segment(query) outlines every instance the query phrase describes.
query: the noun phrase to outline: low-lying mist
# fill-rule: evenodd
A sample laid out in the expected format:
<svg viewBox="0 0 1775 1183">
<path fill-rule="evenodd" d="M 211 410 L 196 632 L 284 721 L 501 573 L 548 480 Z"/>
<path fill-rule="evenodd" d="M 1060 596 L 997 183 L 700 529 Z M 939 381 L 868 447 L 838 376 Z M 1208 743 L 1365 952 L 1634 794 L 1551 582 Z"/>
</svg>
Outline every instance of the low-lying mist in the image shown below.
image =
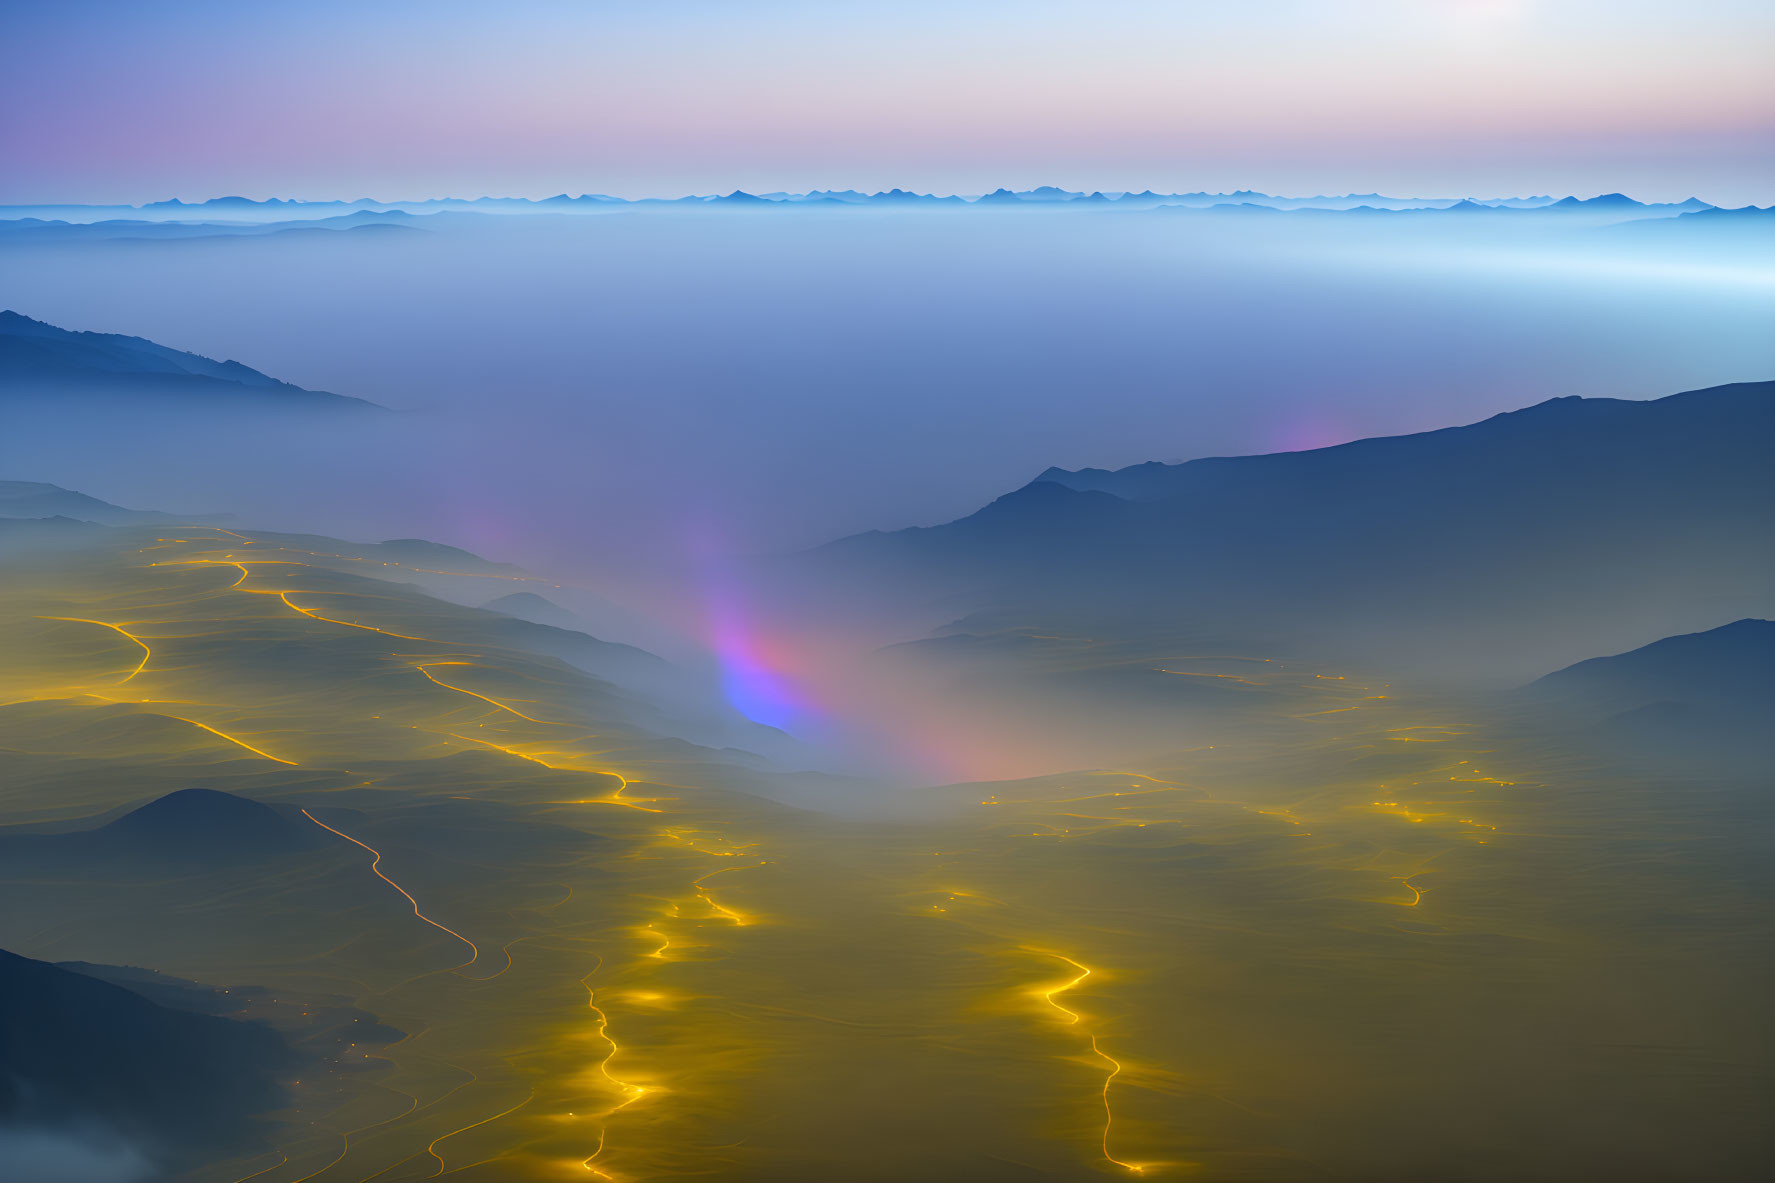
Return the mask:
<svg viewBox="0 0 1775 1183">
<path fill-rule="evenodd" d="M 0 474 L 76 488 L 132 507 L 233 515 L 239 523 L 358 539 L 424 537 L 523 565 L 567 586 L 548 593 L 586 616 L 593 631 L 693 661 L 715 650 L 730 699 L 761 721 L 854 740 L 859 712 L 876 731 L 903 673 L 837 701 L 857 653 L 918 636 L 955 615 L 942 601 L 785 642 L 760 623 L 776 606 L 752 599 L 735 572 L 747 555 L 796 551 L 854 532 L 942 522 L 966 514 L 1055 465 L 1070 468 L 1309 448 L 1366 436 L 1435 429 L 1566 394 L 1638 398 L 1767 375 L 1774 294 L 1762 231 L 1658 219 L 1613 226 L 1444 215 L 1287 214 L 1270 211 L 886 211 L 848 208 L 423 218 L 403 232 L 7 246 L 0 305 L 68 329 L 128 333 L 392 408 L 381 416 L 206 413 L 71 402 L 11 406 L 0 446 Z"/>
</svg>

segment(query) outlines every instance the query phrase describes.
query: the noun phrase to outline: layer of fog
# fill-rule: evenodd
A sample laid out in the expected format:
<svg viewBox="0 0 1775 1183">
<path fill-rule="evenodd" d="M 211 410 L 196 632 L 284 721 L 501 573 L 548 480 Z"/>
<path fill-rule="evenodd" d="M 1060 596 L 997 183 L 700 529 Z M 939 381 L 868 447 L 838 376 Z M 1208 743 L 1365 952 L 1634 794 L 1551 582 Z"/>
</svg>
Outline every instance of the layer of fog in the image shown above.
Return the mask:
<svg viewBox="0 0 1775 1183">
<path fill-rule="evenodd" d="M 847 211 L 722 215 L 439 219 L 434 232 L 385 238 L 102 245 L 9 253 L 0 303 L 64 327 L 130 333 L 207 355 L 237 359 L 285 380 L 426 412 L 402 423 L 403 456 L 279 459 L 274 441 L 236 442 L 251 462 L 201 449 L 183 458 L 176 439 L 103 463 L 7 450 L 9 476 L 74 481 L 103 496 L 185 510 L 228 507 L 284 524 L 422 534 L 556 569 L 586 570 L 683 553 L 692 542 L 743 549 L 799 548 L 857 530 L 949 520 L 1055 465 L 1074 467 L 1294 448 L 1463 422 L 1560 394 L 1642 397 L 1764 375 L 1770 355 L 1768 269 L 1668 249 L 1688 228 L 1662 225 L 1458 236 L 1415 224 L 1159 213 L 898 215 Z"/>
<path fill-rule="evenodd" d="M 46 1127 L 0 1126 L 0 1177 L 31 1183 L 144 1183 L 155 1174 L 151 1165 L 136 1148 L 102 1131 L 89 1128 L 50 1129 Z"/>
<path fill-rule="evenodd" d="M 638 612 L 621 621 L 571 586 L 548 594 L 585 614 L 597 632 L 685 657 L 672 633 L 705 639 L 732 605 L 731 561 L 741 554 L 799 549 L 851 532 L 951 520 L 1024 483 L 1042 470 L 1299 448 L 1465 422 L 1562 394 L 1644 398 L 1768 374 L 1775 295 L 1766 247 L 1746 253 L 1742 232 L 1669 222 L 1603 226 L 1435 215 L 1390 216 L 1030 211 L 881 212 L 849 209 L 424 219 L 425 232 L 8 248 L 0 275 L 0 305 L 66 328 L 130 333 L 217 358 L 234 358 L 279 378 L 400 408 L 380 424 L 11 413 L 0 447 L 0 476 L 55 482 L 135 507 L 234 513 L 242 523 L 355 538 L 424 537 L 465 547 L 625 601 Z"/>
</svg>

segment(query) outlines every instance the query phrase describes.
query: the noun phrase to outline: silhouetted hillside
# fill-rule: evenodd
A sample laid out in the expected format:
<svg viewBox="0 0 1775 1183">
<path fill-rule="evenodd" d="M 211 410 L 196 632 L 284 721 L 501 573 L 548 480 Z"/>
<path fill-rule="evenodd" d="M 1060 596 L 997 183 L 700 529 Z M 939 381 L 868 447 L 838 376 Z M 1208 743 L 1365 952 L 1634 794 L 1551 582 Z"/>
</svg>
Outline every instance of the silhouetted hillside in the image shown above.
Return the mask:
<svg viewBox="0 0 1775 1183">
<path fill-rule="evenodd" d="M 1257 637 L 1277 650 L 1404 668 L 1520 679 L 1552 665 L 1632 644 L 1650 631 L 1680 633 L 1734 616 L 1775 612 L 1775 382 L 1721 386 L 1650 401 L 1561 398 L 1462 427 L 1291 453 L 1140 465 L 1114 472 L 1053 470 L 969 517 L 941 527 L 853 537 L 814 552 L 810 562 L 822 574 L 952 599 L 961 611 L 1001 610 L 1042 621 L 1151 633 Z"/>
<path fill-rule="evenodd" d="M 194 787 L 169 794 L 127 814 L 94 832 L 95 837 L 121 848 L 149 851 L 168 857 L 201 857 L 207 854 L 235 858 L 284 853 L 315 848 L 323 844 L 316 828 L 300 824 L 291 814 L 229 793 Z"/>
<path fill-rule="evenodd" d="M 1705 771 L 1727 771 L 1765 776 L 1769 759 L 1775 756 L 1775 652 L 1775 620 L 1745 619 L 1704 632 L 1670 637 L 1625 653 L 1588 660 L 1547 675 L 1524 689 L 1520 697 L 1538 709 L 1574 721 L 1609 751 Z"/>
<path fill-rule="evenodd" d="M 67 867 L 102 863 L 151 864 L 201 871 L 319 849 L 326 845 L 324 832 L 302 818 L 298 810 L 270 806 L 217 790 L 193 788 L 172 792 L 96 828 L 53 834 L 0 834 L 0 855 L 23 865 L 49 859 Z"/>
<path fill-rule="evenodd" d="M 518 568 L 510 564 L 495 562 L 460 548 L 424 539 L 403 538 L 384 541 L 375 546 L 375 553 L 407 564 L 430 563 L 450 564 L 459 571 L 463 569 L 481 572 L 518 572 Z"/>
<path fill-rule="evenodd" d="M 142 338 L 118 334 L 68 331 L 7 310 L 0 312 L 0 393 L 9 398 L 101 394 L 237 403 L 246 406 L 276 406 L 369 410 L 376 406 L 362 400 L 302 388 L 275 379 L 235 361 L 218 361 L 163 346 Z"/>
<path fill-rule="evenodd" d="M 87 495 L 42 482 L 0 480 L 0 518 L 24 519 L 62 517 L 104 524 L 121 524 L 173 520 L 169 514 L 126 509 Z"/>
<path fill-rule="evenodd" d="M 583 629 L 583 623 L 576 615 L 542 596 L 529 592 L 518 592 L 501 596 L 487 602 L 482 606 L 488 610 L 511 616 L 534 623 L 565 629 Z"/>
<path fill-rule="evenodd" d="M 1712 706 L 1749 707 L 1775 714 L 1775 620 L 1745 619 L 1704 632 L 1668 637 L 1626 653 L 1587 660 L 1546 675 L 1528 688 L 1536 693 L 1584 703 L 1609 712 L 1621 712 L 1657 703 L 1677 701 Z"/>
</svg>

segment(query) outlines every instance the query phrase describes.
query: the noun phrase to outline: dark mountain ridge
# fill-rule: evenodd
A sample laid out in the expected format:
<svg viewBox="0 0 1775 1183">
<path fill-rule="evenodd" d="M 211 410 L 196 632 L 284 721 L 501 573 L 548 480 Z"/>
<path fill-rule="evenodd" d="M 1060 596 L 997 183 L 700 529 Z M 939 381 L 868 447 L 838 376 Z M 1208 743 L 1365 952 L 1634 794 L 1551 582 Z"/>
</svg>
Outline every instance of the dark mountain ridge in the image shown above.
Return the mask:
<svg viewBox="0 0 1775 1183">
<path fill-rule="evenodd" d="M 1612 713 L 1631 711 L 1657 703 L 1679 702 L 1717 708 L 1754 710 L 1766 719 L 1775 717 L 1775 621 L 1747 618 L 1703 632 L 1667 637 L 1629 652 L 1586 660 L 1542 677 L 1525 689 L 1528 693 L 1582 703 Z"/>
<path fill-rule="evenodd" d="M 17 398 L 103 394 L 137 399 L 162 398 L 218 404 L 369 411 L 382 409 L 363 400 L 307 389 L 274 379 L 235 360 L 219 361 L 164 346 L 143 338 L 119 334 L 64 330 L 9 310 L 0 311 L 0 397 Z"/>
<path fill-rule="evenodd" d="M 1695 775 L 1740 777 L 1766 788 L 1769 764 L 1775 754 L 1775 634 L 1775 621 L 1748 618 L 1702 632 L 1668 637 L 1625 653 L 1583 661 L 1540 678 L 1514 696 L 1532 716 L 1531 728 L 1562 724 L 1607 759 L 1623 760 L 1686 779 Z"/>
<path fill-rule="evenodd" d="M 1231 478 L 1267 483 L 1287 473 L 1290 480 L 1302 474 L 1350 479 L 1419 461 L 1460 465 L 1483 464 L 1505 448 L 1514 463 L 1555 464 L 1566 457 L 1581 463 L 1606 462 L 1624 450 L 1640 452 L 1679 440 L 1696 447 L 1749 420 L 1762 425 L 1775 407 L 1775 382 L 1733 384 L 1645 400 L 1562 396 L 1470 424 L 1398 436 L 1371 437 L 1317 449 L 1230 457 L 1211 457 L 1176 463 L 1148 462 L 1116 470 L 1048 468 L 1030 484 L 1054 483 L 1073 490 L 1106 492 L 1124 500 L 1147 501 L 1186 496 Z"/>
<path fill-rule="evenodd" d="M 813 569 L 848 586 L 881 581 L 902 594 L 1044 622 L 1143 635 L 1212 632 L 1267 639 L 1281 650 L 1388 668 L 1453 671 L 1519 681 L 1566 662 L 1740 617 L 1775 613 L 1775 469 L 1767 459 L 1775 439 L 1775 383 L 1744 383 L 1646 400 L 1559 398 L 1470 425 L 1300 452 L 1139 465 L 1113 472 L 1056 470 L 950 525 L 841 539 L 806 558 Z"/>
</svg>

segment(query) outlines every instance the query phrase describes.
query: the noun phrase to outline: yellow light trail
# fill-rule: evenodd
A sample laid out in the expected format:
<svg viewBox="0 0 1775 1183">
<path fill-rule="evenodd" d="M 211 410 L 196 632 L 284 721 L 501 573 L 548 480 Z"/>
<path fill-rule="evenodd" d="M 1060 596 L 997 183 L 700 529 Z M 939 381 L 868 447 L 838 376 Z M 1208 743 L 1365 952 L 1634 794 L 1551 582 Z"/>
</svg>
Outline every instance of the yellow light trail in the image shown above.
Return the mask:
<svg viewBox="0 0 1775 1183">
<path fill-rule="evenodd" d="M 1175 676 L 1222 679 L 1231 680 L 1245 684 L 1257 686 L 1264 684 L 1254 680 L 1226 674 L 1195 672 L 1175 670 L 1158 667 L 1154 667 L 1157 672 Z"/>
<path fill-rule="evenodd" d="M 664 810 L 649 807 L 638 802 L 661 800 L 657 798 L 630 800 L 623 796 L 631 782 L 620 774 L 602 769 L 588 769 L 550 763 L 538 757 L 486 740 L 453 732 L 444 732 L 449 736 L 460 741 L 479 744 L 551 770 L 585 773 L 619 779 L 619 787 L 607 797 L 578 800 L 569 803 L 576 804 L 613 804 L 643 812 L 661 814 Z"/>
<path fill-rule="evenodd" d="M 1424 813 L 1416 811 L 1398 802 L 1388 801 L 1377 801 L 1372 803 L 1373 807 L 1383 813 L 1398 817 L 1413 823 L 1422 823 L 1428 820 L 1448 816 L 1446 813 Z"/>
<path fill-rule="evenodd" d="M 249 1175 L 243 1176 L 233 1181 L 233 1183 L 249 1183 L 250 1180 L 258 1178 L 280 1168 L 289 1161 L 287 1154 L 280 1153 L 280 1160 L 268 1167 L 262 1169 Z"/>
<path fill-rule="evenodd" d="M 222 731 L 193 719 L 178 716 L 162 715 L 162 717 L 184 722 L 217 736 L 249 751 L 263 758 L 286 765 L 299 766 L 296 761 L 277 757 Z"/>
<path fill-rule="evenodd" d="M 143 651 L 142 659 L 129 673 L 119 680 L 119 685 L 128 681 L 143 671 L 152 656 L 151 648 L 138 637 L 121 626 L 107 622 L 84 618 L 76 618 L 57 616 L 43 616 L 36 619 L 84 623 L 91 624 L 113 630 L 141 647 Z"/>
<path fill-rule="evenodd" d="M 1403 877 L 1393 877 L 1409 890 L 1413 892 L 1413 898 L 1409 901 L 1389 901 L 1403 907 L 1416 907 L 1423 897 L 1424 892 L 1409 881 L 1416 876 L 1405 876 Z"/>
<path fill-rule="evenodd" d="M 316 592 L 305 589 L 246 589 L 249 594 L 272 595 L 277 597 L 288 607 L 299 614 L 318 621 L 359 629 L 397 638 L 444 643 L 436 639 L 400 633 L 377 627 L 323 616 L 318 611 L 300 606 L 289 598 L 292 594 L 336 595 L 349 593 Z M 152 566 L 233 566 L 242 573 L 230 587 L 229 591 L 240 587 L 252 573 L 248 562 L 229 560 L 194 559 L 148 564 Z M 250 561 L 251 566 L 276 565 L 309 566 L 303 563 L 287 560 L 257 559 Z"/>
<path fill-rule="evenodd" d="M 674 943 L 669 936 L 660 932 L 650 924 L 639 930 L 659 939 L 661 943 L 657 948 L 645 954 L 649 958 L 664 960 L 666 951 L 672 947 Z"/>
<path fill-rule="evenodd" d="M 1071 798 L 1036 801 L 1017 802 L 1018 804 L 1039 805 L 1054 805 L 1072 803 L 1078 803 L 1124 797 L 1153 795 L 1185 791 L 1188 786 L 1174 785 L 1169 787 L 1145 789 L 1131 788 L 1131 789 Z"/>
<path fill-rule="evenodd" d="M 379 865 L 382 854 L 374 848 L 356 838 L 320 821 L 304 808 L 300 812 L 316 825 L 370 852 L 374 856 L 370 868 L 375 875 L 391 886 L 411 903 L 415 916 L 428 924 L 453 937 L 469 947 L 472 954 L 471 958 L 455 967 L 459 970 L 473 964 L 479 957 L 479 949 L 472 941 L 424 914 L 415 898 L 396 882 L 380 871 Z"/>
<path fill-rule="evenodd" d="M 443 1142 L 474 1129 L 505 1117 L 528 1105 L 534 1096 L 533 1092 L 517 1105 L 482 1120 L 449 1132 L 433 1140 L 427 1147 L 427 1153 L 438 1161 L 438 1168 L 430 1177 L 434 1178 L 447 1173 L 447 1165 L 435 1149 Z"/>
<path fill-rule="evenodd" d="M 570 726 L 570 724 L 537 719 L 522 712 L 506 704 L 479 693 L 445 683 L 429 672 L 431 666 L 475 666 L 475 663 L 463 661 L 445 661 L 416 664 L 412 667 L 438 686 L 479 699 L 520 718 L 538 724 L 554 726 Z"/>
<path fill-rule="evenodd" d="M 1101 1151 L 1105 1159 L 1114 1164 L 1137 1174 L 1145 1173 L 1145 1166 L 1118 1159 L 1111 1153 L 1109 1143 L 1110 1133 L 1114 1118 L 1110 1100 L 1110 1091 L 1112 1083 L 1122 1070 L 1121 1063 L 1100 1049 L 1097 1035 L 1093 1033 L 1090 1037 L 1091 1051 L 1110 1065 L 1110 1070 L 1103 1083 L 1101 1095 L 1105 1118 L 1101 1141 Z"/>
<path fill-rule="evenodd" d="M 194 527 L 200 529 L 207 529 L 239 539 L 246 545 L 251 545 L 256 544 L 256 540 L 243 534 L 223 528 L 211 525 L 209 526 Z"/>
<path fill-rule="evenodd" d="M 343 1144 L 338 1156 L 319 1169 L 308 1174 L 291 1181 L 291 1183 L 305 1183 L 329 1171 L 346 1157 L 349 1152 L 349 1134 L 342 1135 Z"/>
<path fill-rule="evenodd" d="M 735 870 L 748 869 L 748 867 L 724 867 L 700 877 L 692 883 L 697 896 L 712 910 L 738 927 L 748 926 L 756 922 L 756 918 L 725 906 L 717 902 L 703 885 L 705 879 Z M 747 866 L 765 866 L 766 861 Z"/>
<path fill-rule="evenodd" d="M 736 843 L 715 832 L 686 827 L 665 827 L 659 833 L 661 839 L 677 848 L 687 849 L 697 853 L 719 858 L 744 857 L 748 849 L 755 847 L 757 843 Z M 696 835 L 704 835 L 713 839 L 715 843 L 723 843 L 736 849 L 724 850 L 708 849 L 697 844 Z"/>
<path fill-rule="evenodd" d="M 347 1131 L 341 1135 L 343 1143 L 340 1153 L 336 1158 L 318 1170 L 289 1182 L 291 1183 L 305 1183 L 326 1173 L 348 1156 L 350 1149 L 350 1140 L 352 1136 L 370 1131 L 406 1118 L 418 1110 L 419 1102 L 416 1096 L 391 1089 L 392 1091 L 409 1097 L 410 1103 L 408 1109 L 399 1114 L 368 1125 Z M 274 1167 L 258 1173 L 265 1174 Z M 246 1183 L 246 1180 L 237 1180 L 236 1183 Z M 248 1176 L 249 1180 L 258 1176 Z M 284 1161 L 288 1161 L 286 1154 Z"/>
<path fill-rule="evenodd" d="M 1034 991 L 1035 996 L 1064 1016 L 1068 1025 L 1080 1022 L 1080 1015 L 1054 1001 L 1053 995 L 1069 991 L 1092 975 L 1091 969 L 1070 957 L 1056 952 L 1024 946 L 1024 951 L 1056 959 L 1080 971 L 1076 976 L 1061 984 L 1045 990 L 1038 989 Z"/>
<path fill-rule="evenodd" d="M 446 732 L 450 737 L 465 742 L 477 744 L 543 767 L 552 770 L 564 770 L 537 757 L 529 755 L 512 748 L 472 736 L 467 736 L 452 732 Z"/>
<path fill-rule="evenodd" d="M 277 595 L 286 606 L 303 615 L 316 620 L 364 630 L 402 639 L 430 641 L 435 639 L 403 634 L 372 626 L 325 617 L 315 611 L 303 608 L 289 599 L 290 592 L 286 591 L 262 593 Z M 302 593 L 306 594 L 328 594 L 326 593 Z"/>
<path fill-rule="evenodd" d="M 1109 1141 L 1114 1118 L 1110 1098 L 1111 1085 L 1123 1069 L 1121 1063 L 1103 1051 L 1095 1032 L 1088 1035 L 1091 1052 L 1110 1066 L 1100 1091 L 1105 1117 L 1100 1144 L 1102 1155 L 1110 1163 L 1137 1174 L 1145 1173 L 1145 1166 L 1116 1158 L 1111 1151 Z M 1056 1002 L 1054 996 L 1074 989 L 1093 974 L 1091 968 L 1071 957 L 1054 951 L 1022 946 L 1024 951 L 1058 960 L 1079 971 L 1075 976 L 1059 984 L 1046 989 L 1037 988 L 1033 994 L 1064 1017 L 1067 1025 L 1077 1025 L 1081 1019 L 1080 1014 Z"/>
<path fill-rule="evenodd" d="M 610 1063 L 621 1048 L 609 1034 L 608 1015 L 595 1003 L 595 990 L 588 984 L 596 969 L 580 982 L 588 990 L 588 1007 L 597 1017 L 596 1035 L 608 1044 L 610 1051 L 599 1064 L 599 1071 L 619 1092 L 623 1100 L 602 1115 L 605 1124 L 600 1127 L 597 1145 L 592 1154 L 581 1162 L 584 1169 L 606 1180 L 613 1179 L 610 1174 L 592 1165 L 605 1149 L 609 1118 L 637 1101 L 649 1091 L 647 1087 L 624 1081 L 614 1076 L 610 1069 Z"/>
</svg>

